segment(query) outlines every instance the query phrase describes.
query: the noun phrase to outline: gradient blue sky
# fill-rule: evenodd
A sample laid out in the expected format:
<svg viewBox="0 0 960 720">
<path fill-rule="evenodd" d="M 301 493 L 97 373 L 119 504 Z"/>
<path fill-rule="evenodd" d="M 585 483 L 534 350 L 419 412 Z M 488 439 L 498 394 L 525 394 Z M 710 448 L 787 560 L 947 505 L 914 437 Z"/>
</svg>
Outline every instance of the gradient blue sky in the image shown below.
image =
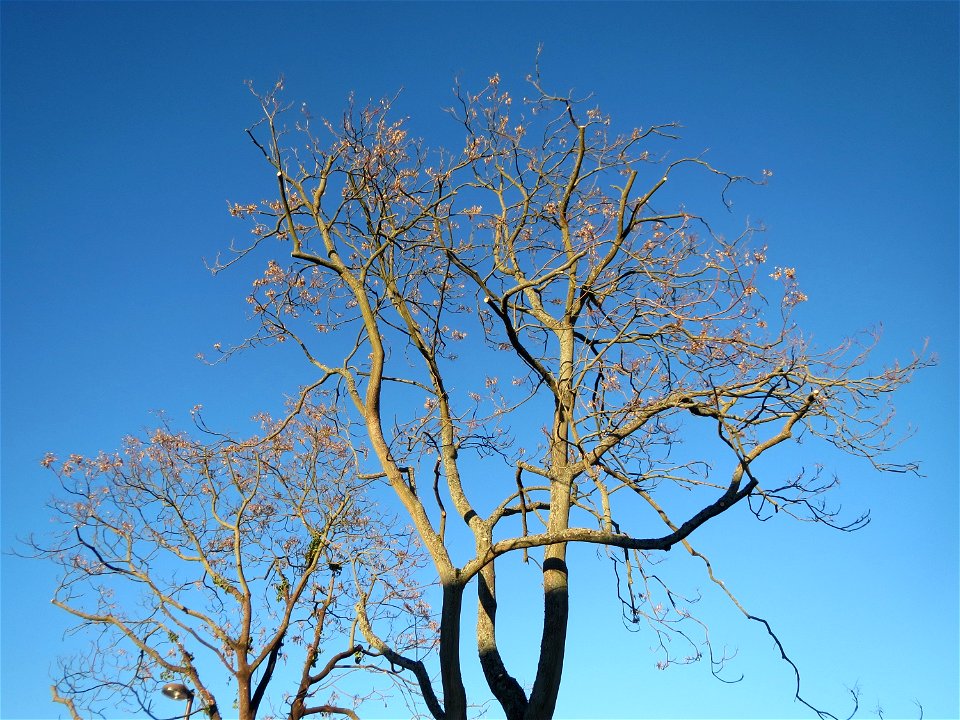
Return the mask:
<svg viewBox="0 0 960 720">
<path fill-rule="evenodd" d="M 349 3 L 1 3 L 2 23 L 2 549 L 13 548 L 16 536 L 45 531 L 53 479 L 37 466 L 44 452 L 94 452 L 151 423 L 150 410 L 164 409 L 185 423 L 191 406 L 202 402 L 213 425 L 239 426 L 259 408 L 274 408 L 306 378 L 301 362 L 264 352 L 213 369 L 194 360 L 196 353 L 243 335 L 249 267 L 212 280 L 201 262 L 247 231 L 226 214 L 226 201 L 253 201 L 270 194 L 273 178 L 243 134 L 259 110 L 241 82 L 248 78 L 265 87 L 284 72 L 290 99 L 308 101 L 315 114 L 337 115 L 351 89 L 362 99 L 403 91 L 399 104 L 417 135 L 449 133 L 444 107 L 455 75 L 475 87 L 496 71 L 518 90 L 542 41 L 542 69 L 552 84 L 590 92 L 624 127 L 676 120 L 685 126 L 683 147 L 735 172 L 775 171 L 770 187 L 737 193 L 737 210 L 766 222 L 771 264 L 796 266 L 809 298 L 798 319 L 825 344 L 882 321 L 885 331 L 879 357 L 907 357 L 927 339 L 941 360 L 901 394 L 898 418 L 918 429 L 898 458 L 922 460 L 924 477 L 880 476 L 862 464 L 839 461 L 845 507 L 873 510 L 873 524 L 851 536 L 789 523 L 757 524 L 744 512 L 725 517 L 699 535 L 699 545 L 751 610 L 772 620 L 802 670 L 808 697 L 841 713 L 847 687 L 860 683 L 866 718 L 881 704 L 887 718 L 912 717 L 920 700 L 927 718 L 958 718 L 958 5 L 954 3 Z M 673 560 L 675 576 L 690 590 L 701 588 L 714 642 L 740 650 L 732 668 L 746 679 L 733 687 L 713 681 L 705 665 L 657 671 L 650 638 L 625 632 L 606 590 L 610 579 L 589 551 L 573 597 L 574 625 L 558 718 L 808 718 L 792 698 L 791 674 L 757 624 L 744 621 L 689 562 Z M 47 568 L 6 555 L 2 559 L 2 718 L 57 718 L 47 689 L 56 654 L 69 648 L 64 619 L 48 604 L 54 582 Z M 506 650 L 526 680 L 537 621 L 519 604 L 507 612 L 516 642 Z M 819 461 L 815 448 L 803 446 L 799 462 Z"/>
</svg>

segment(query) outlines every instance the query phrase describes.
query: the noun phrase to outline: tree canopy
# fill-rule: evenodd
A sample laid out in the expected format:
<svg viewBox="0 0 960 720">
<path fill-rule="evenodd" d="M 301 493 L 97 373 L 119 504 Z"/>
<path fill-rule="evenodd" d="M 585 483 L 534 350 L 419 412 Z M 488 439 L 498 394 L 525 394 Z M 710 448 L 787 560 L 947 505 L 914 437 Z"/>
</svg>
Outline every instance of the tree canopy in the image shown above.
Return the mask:
<svg viewBox="0 0 960 720">
<path fill-rule="evenodd" d="M 232 204 L 232 214 L 252 221 L 253 240 L 216 268 L 256 258 L 267 265 L 248 298 L 259 330 L 224 354 L 263 344 L 286 343 L 300 350 L 313 374 L 305 376 L 301 404 L 321 389 L 331 394 L 355 457 L 358 477 L 387 483 L 416 529 L 441 585 L 438 681 L 421 672 L 416 679 L 433 718 L 466 718 L 470 702 L 461 669 L 461 614 L 467 586 L 477 580 L 476 651 L 490 691 L 510 720 L 550 718 L 560 689 L 569 618 L 569 588 L 578 574 L 566 563 L 569 543 L 599 545 L 615 568 L 627 623 L 648 623 L 658 637 L 680 633 L 689 643 L 679 656 L 663 641 L 663 664 L 716 657 L 688 609 L 648 571 L 659 553 L 678 550 L 701 558 L 713 579 L 708 557 L 694 544 L 698 527 L 742 504 L 761 520 L 779 513 L 845 530 L 861 527 L 869 517 L 842 518 L 828 501 L 837 480 L 820 467 L 786 469 L 765 461 L 786 443 L 806 439 L 815 462 L 817 443 L 857 456 L 880 471 L 908 472 L 914 465 L 888 463 L 885 453 L 897 445 L 889 398 L 927 359 L 879 367 L 870 355 L 876 334 L 855 335 L 837 347 L 819 348 L 793 323 L 793 310 L 807 299 L 792 267 L 771 267 L 750 223 L 733 237 L 714 230 L 711 212 L 686 205 L 682 188 L 713 181 L 722 209 L 736 185 L 763 183 L 713 166 L 703 155 L 675 156 L 676 124 L 622 129 L 590 100 L 549 91 L 537 74 L 529 78 L 529 97 L 514 97 L 495 74 L 478 93 L 458 88 L 451 118 L 459 125 L 464 144 L 451 152 L 416 139 L 386 99 L 324 121 L 282 99 L 282 82 L 259 98 L 264 116 L 247 132 L 277 177 L 276 195 L 266 202 Z M 542 628 L 535 682 L 524 689 L 505 664 L 497 645 L 497 603 L 528 600 L 497 595 L 497 560 L 513 552 L 543 571 Z M 372 628 L 363 635 L 371 648 L 386 647 Z M 399 667 L 415 667 L 400 653 L 393 658 Z"/>
<path fill-rule="evenodd" d="M 344 677 L 360 669 L 385 673 L 406 693 L 405 683 L 374 648 L 363 644 L 361 633 L 378 627 L 394 648 L 413 654 L 431 648 L 435 638 L 434 625 L 414 578 L 422 560 L 415 538 L 368 496 L 366 482 L 356 477 L 350 444 L 342 436 L 328 408 L 313 398 L 286 424 L 261 415 L 264 434 L 239 440 L 208 430 L 197 413 L 200 440 L 163 423 L 146 438 L 128 437 L 118 453 L 59 460 L 49 454 L 43 463 L 58 475 L 62 490 L 53 505 L 58 523 L 58 535 L 30 540 L 34 554 L 56 563 L 61 573 L 53 603 L 78 619 L 75 632 L 91 639 L 87 652 L 61 660 L 62 673 L 52 693 L 76 718 L 127 712 L 158 717 L 152 703 L 163 684 L 182 680 L 196 691 L 199 708 L 210 718 L 237 717 L 248 720 L 269 714 L 295 720 L 312 715 L 355 717 L 360 701 L 384 691 L 373 683 L 353 698 L 342 690 Z"/>
</svg>

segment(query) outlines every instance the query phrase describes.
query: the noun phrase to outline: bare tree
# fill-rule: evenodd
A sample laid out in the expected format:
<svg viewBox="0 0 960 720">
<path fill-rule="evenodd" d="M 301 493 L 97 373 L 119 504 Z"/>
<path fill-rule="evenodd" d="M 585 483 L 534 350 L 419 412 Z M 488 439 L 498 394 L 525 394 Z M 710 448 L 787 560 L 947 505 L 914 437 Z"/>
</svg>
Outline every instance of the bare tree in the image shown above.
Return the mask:
<svg viewBox="0 0 960 720">
<path fill-rule="evenodd" d="M 237 715 L 244 720 L 281 713 L 290 720 L 318 714 L 355 718 L 358 703 L 377 692 L 373 682 L 361 687 L 359 695 L 345 696 L 337 685 L 356 670 L 381 670 L 407 692 L 405 684 L 381 657 L 386 652 L 417 653 L 432 646 L 434 626 L 414 578 L 423 558 L 414 537 L 381 512 L 353 473 L 353 451 L 325 406 L 313 401 L 303 404 L 295 420 L 281 424 L 263 415 L 264 436 L 241 441 L 211 433 L 195 415 L 205 435 L 200 441 L 163 424 L 146 439 L 126 438 L 121 452 L 88 457 L 73 455 L 61 462 L 49 454 L 43 464 L 57 473 L 63 492 L 53 504 L 60 532 L 51 540 L 31 537 L 32 554 L 56 563 L 62 572 L 53 603 L 80 620 L 73 632 L 92 638 L 88 653 L 61 661 L 62 674 L 51 694 L 75 717 L 142 711 L 156 718 L 152 703 L 163 683 L 181 682 L 196 690 L 195 710 L 215 719 Z M 357 628 L 380 627 L 391 647 L 378 650 L 365 646 Z M 234 708 L 219 704 L 228 685 Z"/>
<path fill-rule="evenodd" d="M 710 563 L 692 543 L 696 529 L 740 504 L 763 520 L 775 512 L 848 530 L 865 524 L 867 516 L 843 522 L 824 500 L 834 483 L 820 471 L 790 473 L 760 462 L 777 447 L 798 438 L 821 441 L 887 471 L 910 472 L 914 466 L 885 464 L 882 455 L 896 444 L 887 399 L 925 360 L 878 369 L 868 356 L 876 336 L 866 335 L 829 349 L 818 349 L 793 325 L 791 310 L 806 299 L 792 267 L 765 268 L 765 248 L 750 244 L 758 228 L 748 226 L 732 240 L 712 230 L 707 218 L 684 205 L 671 186 L 680 181 L 714 181 L 724 205 L 734 185 L 754 181 L 719 170 L 701 156 L 669 158 L 677 125 L 670 123 L 615 134 L 608 117 L 588 101 L 548 92 L 537 75 L 529 78 L 531 97 L 515 101 L 495 75 L 478 94 L 458 90 L 453 115 L 466 141 L 457 153 L 428 148 L 390 115 L 390 101 L 347 110 L 340 119 L 319 123 L 305 110 L 296 118 L 280 97 L 282 83 L 260 99 L 265 117 L 247 132 L 277 176 L 277 196 L 260 204 L 234 204 L 231 214 L 252 219 L 254 240 L 216 270 L 249 256 L 272 256 L 248 299 L 260 330 L 225 355 L 262 343 L 287 342 L 300 349 L 317 374 L 301 395 L 334 387 L 342 410 L 358 424 L 354 445 L 370 447 L 361 464 L 364 477 L 384 479 L 404 506 L 433 562 L 442 591 L 438 689 L 420 673 L 421 690 L 437 720 L 466 718 L 469 704 L 461 673 L 461 612 L 466 587 L 476 579 L 479 608 L 475 646 L 490 690 L 510 720 L 552 718 L 560 688 L 568 626 L 569 542 L 597 544 L 613 562 L 628 623 L 649 623 L 659 637 L 676 632 L 690 639 L 690 653 L 676 658 L 663 641 L 663 664 L 700 659 L 705 644 L 696 621 L 649 569 L 657 554 L 679 548 Z M 532 689 L 525 690 L 506 667 L 497 645 L 497 559 L 542 547 L 543 619 L 538 665 Z M 679 443 L 684 437 L 696 440 L 695 455 Z M 372 647 L 380 642 L 372 629 L 362 628 Z"/>
</svg>

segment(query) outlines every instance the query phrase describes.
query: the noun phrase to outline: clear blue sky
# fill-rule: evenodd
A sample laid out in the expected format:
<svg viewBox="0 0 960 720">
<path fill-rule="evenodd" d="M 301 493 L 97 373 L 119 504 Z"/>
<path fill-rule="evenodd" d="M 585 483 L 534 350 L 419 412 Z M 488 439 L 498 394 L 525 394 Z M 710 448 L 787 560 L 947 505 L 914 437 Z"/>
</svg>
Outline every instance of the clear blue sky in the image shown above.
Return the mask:
<svg viewBox="0 0 960 720">
<path fill-rule="evenodd" d="M 243 335 L 249 267 L 213 280 L 201 262 L 247 231 L 226 214 L 226 201 L 255 201 L 270 194 L 272 178 L 242 132 L 259 111 L 242 80 L 266 85 L 285 73 L 290 100 L 307 100 L 316 114 L 337 115 L 351 89 L 362 99 L 404 91 L 399 104 L 417 134 L 447 133 L 444 107 L 456 74 L 470 87 L 496 72 L 518 88 L 543 42 L 542 70 L 554 84 L 591 92 L 623 127 L 675 120 L 686 126 L 684 147 L 736 172 L 775 171 L 770 187 L 737 194 L 737 209 L 765 222 L 771 264 L 796 266 L 809 299 L 798 319 L 825 344 L 882 321 L 881 357 L 907 357 L 928 338 L 941 363 L 920 375 L 898 398 L 899 420 L 918 429 L 899 457 L 922 459 L 924 477 L 879 476 L 862 464 L 841 462 L 844 507 L 873 510 L 873 524 L 851 536 L 789 523 L 759 525 L 743 512 L 704 530 L 698 542 L 751 610 L 772 620 L 802 670 L 808 697 L 842 713 L 846 686 L 861 684 L 866 718 L 880 702 L 887 718 L 912 717 L 919 699 L 928 718 L 958 718 L 958 5 L 954 3 L 670 3 L 271 3 L 2 3 L 2 548 L 47 527 L 53 478 L 37 466 L 44 452 L 94 452 L 151 423 L 150 410 L 164 409 L 185 423 L 192 405 L 203 403 L 213 425 L 239 426 L 258 408 L 274 408 L 305 379 L 302 363 L 267 352 L 211 369 L 193 359 L 196 353 Z M 713 640 L 740 651 L 732 668 L 746 679 L 733 687 L 715 682 L 703 664 L 659 672 L 649 637 L 624 632 L 608 592 L 609 577 L 596 567 L 574 591 L 572 639 L 557 716 L 564 718 L 806 718 L 792 698 L 791 674 L 759 627 L 742 619 L 693 566 L 678 559 L 672 571 L 688 590 L 703 589 Z M 54 582 L 47 567 L 2 557 L 2 718 L 57 718 L 47 689 L 56 654 L 70 649 L 63 618 L 48 604 Z M 528 663 L 539 621 L 519 605 L 511 610 L 516 664 Z"/>
</svg>

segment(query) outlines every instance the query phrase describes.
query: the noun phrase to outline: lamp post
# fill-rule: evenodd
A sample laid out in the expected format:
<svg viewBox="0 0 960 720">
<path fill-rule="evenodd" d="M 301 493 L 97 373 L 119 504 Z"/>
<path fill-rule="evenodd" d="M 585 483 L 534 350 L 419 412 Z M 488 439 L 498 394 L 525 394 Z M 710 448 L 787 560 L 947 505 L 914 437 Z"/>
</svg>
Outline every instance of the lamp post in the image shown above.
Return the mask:
<svg viewBox="0 0 960 720">
<path fill-rule="evenodd" d="M 192 704 L 194 696 L 194 692 L 185 685 L 180 683 L 167 683 L 161 690 L 162 694 L 172 699 L 180 701 L 185 699 L 187 703 L 186 710 L 183 716 L 185 720 L 190 717 Z"/>
</svg>

